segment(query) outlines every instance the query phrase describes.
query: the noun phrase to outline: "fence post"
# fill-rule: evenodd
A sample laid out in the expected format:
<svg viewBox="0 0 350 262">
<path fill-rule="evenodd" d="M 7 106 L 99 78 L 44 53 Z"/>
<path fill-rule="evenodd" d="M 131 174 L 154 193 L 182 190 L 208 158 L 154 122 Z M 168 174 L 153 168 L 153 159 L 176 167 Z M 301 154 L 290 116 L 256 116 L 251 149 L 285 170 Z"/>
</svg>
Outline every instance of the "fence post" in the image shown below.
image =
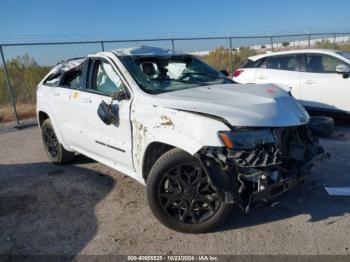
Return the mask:
<svg viewBox="0 0 350 262">
<path fill-rule="evenodd" d="M 19 126 L 20 125 L 15 103 L 14 95 L 12 91 L 11 85 L 10 84 L 9 75 L 5 59 L 2 46 L 0 44 L 0 51 L 3 65 L 4 69 L 6 82 L 8 91 L 9 93 L 11 104 L 12 104 L 17 126 Z"/>
<path fill-rule="evenodd" d="M 172 49 L 173 52 L 175 52 L 175 46 L 174 39 L 171 39 Z"/>
<path fill-rule="evenodd" d="M 104 43 L 103 41 L 100 41 L 101 47 L 103 52 L 104 50 L 105 52 Z"/>
<path fill-rule="evenodd" d="M 336 33 L 334 33 L 333 44 L 333 48 L 336 49 Z"/>
<path fill-rule="evenodd" d="M 275 50 L 274 49 L 273 44 L 273 36 L 270 36 L 271 44 L 271 51 Z"/>
<path fill-rule="evenodd" d="M 233 55 L 232 51 L 233 52 L 232 37 L 229 37 L 229 41 L 230 53 L 230 73 L 233 74 L 233 69 L 234 71 L 233 64 Z"/>
</svg>

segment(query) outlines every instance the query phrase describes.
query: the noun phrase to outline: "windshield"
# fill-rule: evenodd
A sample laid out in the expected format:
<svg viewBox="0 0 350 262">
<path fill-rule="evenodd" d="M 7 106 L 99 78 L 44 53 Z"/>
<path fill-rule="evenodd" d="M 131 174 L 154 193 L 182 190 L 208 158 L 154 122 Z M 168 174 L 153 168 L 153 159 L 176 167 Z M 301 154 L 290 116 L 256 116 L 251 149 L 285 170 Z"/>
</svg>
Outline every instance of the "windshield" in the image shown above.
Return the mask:
<svg viewBox="0 0 350 262">
<path fill-rule="evenodd" d="M 152 94 L 157 94 L 174 91 L 206 85 L 235 83 L 233 81 L 225 77 L 226 76 L 200 60 L 190 55 L 171 55 L 169 56 L 119 56 L 119 58 L 142 89 L 146 92 Z"/>
<path fill-rule="evenodd" d="M 336 53 L 344 57 L 349 60 L 350 60 L 350 52 L 338 52 Z"/>
</svg>

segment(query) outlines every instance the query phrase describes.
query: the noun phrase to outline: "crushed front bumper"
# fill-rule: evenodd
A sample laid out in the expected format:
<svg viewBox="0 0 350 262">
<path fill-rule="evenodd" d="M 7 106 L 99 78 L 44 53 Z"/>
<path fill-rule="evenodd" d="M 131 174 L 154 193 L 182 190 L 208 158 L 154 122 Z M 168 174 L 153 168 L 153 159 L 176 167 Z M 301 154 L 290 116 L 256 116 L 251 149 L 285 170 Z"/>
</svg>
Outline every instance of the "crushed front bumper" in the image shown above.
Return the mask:
<svg viewBox="0 0 350 262">
<path fill-rule="evenodd" d="M 295 187 L 305 180 L 304 176 L 299 178 L 287 178 L 277 182 L 269 186 L 263 190 L 255 192 L 252 193 L 252 202 L 263 201 L 269 201 L 283 194 L 289 190 Z"/>
<path fill-rule="evenodd" d="M 230 203 L 235 203 L 239 205 L 243 211 L 248 212 L 253 204 L 261 201 L 266 203 L 282 195 L 291 189 L 302 183 L 316 161 L 329 157 L 318 144 L 318 140 L 314 139 L 305 127 L 297 127 L 288 131 L 289 138 L 281 132 L 279 139 L 275 145 L 263 145 L 254 152 L 250 151 L 240 152 L 223 148 L 203 148 L 197 155 L 205 171 L 211 179 L 214 186 L 217 188 L 223 202 Z M 288 141 L 288 144 L 281 144 L 281 141 Z M 266 160 L 260 162 L 259 157 Z"/>
</svg>

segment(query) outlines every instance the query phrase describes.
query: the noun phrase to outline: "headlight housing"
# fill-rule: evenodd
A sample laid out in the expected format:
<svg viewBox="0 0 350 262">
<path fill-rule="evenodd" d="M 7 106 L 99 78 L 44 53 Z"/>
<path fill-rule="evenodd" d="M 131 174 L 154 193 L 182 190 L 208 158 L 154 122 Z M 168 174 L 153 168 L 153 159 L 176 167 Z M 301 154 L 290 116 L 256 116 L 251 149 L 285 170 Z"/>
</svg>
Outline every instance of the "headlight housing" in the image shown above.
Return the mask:
<svg viewBox="0 0 350 262">
<path fill-rule="evenodd" d="M 239 129 L 232 131 L 222 131 L 218 133 L 222 141 L 226 147 L 230 149 L 245 150 L 253 149 L 259 145 L 272 144 L 276 143 L 275 137 L 273 135 L 271 129 Z"/>
</svg>

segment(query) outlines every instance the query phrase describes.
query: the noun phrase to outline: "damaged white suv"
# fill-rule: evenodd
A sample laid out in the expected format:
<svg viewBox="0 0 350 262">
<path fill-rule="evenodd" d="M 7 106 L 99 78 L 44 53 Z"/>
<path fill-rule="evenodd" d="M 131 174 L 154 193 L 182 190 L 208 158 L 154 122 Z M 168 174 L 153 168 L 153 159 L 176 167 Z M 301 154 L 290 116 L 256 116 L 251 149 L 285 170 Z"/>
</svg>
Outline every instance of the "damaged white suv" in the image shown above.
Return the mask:
<svg viewBox="0 0 350 262">
<path fill-rule="evenodd" d="M 86 58 L 74 59 L 60 63 L 39 83 L 37 93 L 37 112 L 45 149 L 51 161 L 58 164 L 72 160 L 77 153 L 83 154 L 123 173 L 147 186 L 147 197 L 151 210 L 161 223 L 177 231 L 192 233 L 209 231 L 220 224 L 230 213 L 230 207 L 234 204 L 247 212 L 254 204 L 262 201 L 266 202 L 280 195 L 300 182 L 311 161 L 322 151 L 306 126 L 309 120 L 308 114 L 293 97 L 275 85 L 245 85 L 237 84 L 192 55 L 143 46 L 142 47 L 97 53 Z"/>
</svg>

